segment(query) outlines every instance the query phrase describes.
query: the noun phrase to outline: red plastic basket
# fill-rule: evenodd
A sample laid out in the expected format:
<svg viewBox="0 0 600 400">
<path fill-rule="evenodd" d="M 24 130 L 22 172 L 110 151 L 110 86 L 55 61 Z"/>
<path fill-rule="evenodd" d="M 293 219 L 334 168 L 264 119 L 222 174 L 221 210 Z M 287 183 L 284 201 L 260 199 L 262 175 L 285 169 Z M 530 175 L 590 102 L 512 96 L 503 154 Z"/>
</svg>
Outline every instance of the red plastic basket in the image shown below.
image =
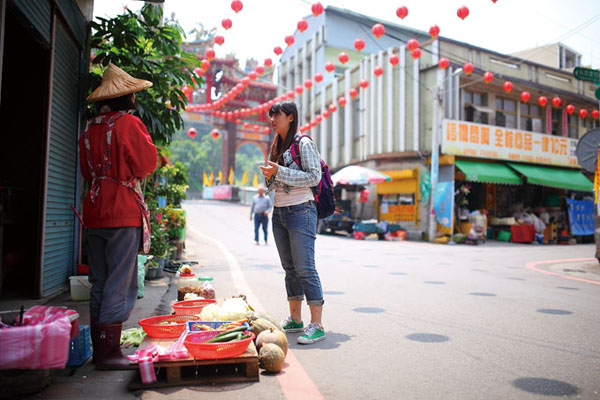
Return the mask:
<svg viewBox="0 0 600 400">
<path fill-rule="evenodd" d="M 216 302 L 216 300 L 198 299 L 200 300 L 189 300 L 177 302 L 172 305 L 176 315 L 196 315 L 201 313 L 204 307 L 208 305 Z"/>
<path fill-rule="evenodd" d="M 249 338 L 233 342 L 217 343 L 204 343 L 204 342 L 213 338 L 223 331 L 201 331 L 203 332 L 189 333 L 184 342 L 185 347 L 192 356 L 197 359 L 217 359 L 232 358 L 240 355 L 244 353 L 255 336 L 252 332 L 248 331 L 244 332 L 244 334 L 250 334 Z"/>
<path fill-rule="evenodd" d="M 186 321 L 199 321 L 201 317 L 184 315 L 164 315 L 162 316 L 158 316 L 146 318 L 139 321 L 139 325 L 143 328 L 147 335 L 154 338 L 164 338 L 177 339 L 186 329 Z M 158 325 L 162 322 L 176 322 L 176 325 Z"/>
</svg>

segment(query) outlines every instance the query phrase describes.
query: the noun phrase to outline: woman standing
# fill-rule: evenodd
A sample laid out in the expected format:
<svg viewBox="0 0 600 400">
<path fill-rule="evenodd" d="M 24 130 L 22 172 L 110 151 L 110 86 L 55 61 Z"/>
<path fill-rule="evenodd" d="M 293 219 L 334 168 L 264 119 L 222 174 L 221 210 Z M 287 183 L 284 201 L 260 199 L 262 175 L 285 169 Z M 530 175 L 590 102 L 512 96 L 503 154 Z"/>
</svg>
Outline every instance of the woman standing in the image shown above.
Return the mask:
<svg viewBox="0 0 600 400">
<path fill-rule="evenodd" d="M 281 324 L 286 333 L 304 331 L 297 339 L 299 344 L 311 344 L 325 339 L 325 332 L 322 323 L 323 294 L 320 279 L 315 267 L 314 246 L 316 237 L 317 211 L 312 188 L 318 185 L 321 178 L 321 158 L 313 141 L 305 137 L 299 141 L 299 152 L 301 169 L 292 157 L 290 148 L 297 133 L 298 121 L 298 111 L 294 102 L 281 102 L 273 105 L 269 111 L 272 127 L 276 134 L 271 150 L 267 166 L 260 167 L 270 190 L 275 189 L 274 209 L 272 218 L 273 234 L 285 274 L 285 282 L 289 305 L 290 315 Z M 301 316 L 301 306 L 305 296 L 311 312 L 311 323 L 305 328 Z"/>
<path fill-rule="evenodd" d="M 108 65 L 100 85 L 88 98 L 88 102 L 96 102 L 98 115 L 87 121 L 80 140 L 81 168 L 83 176 L 90 186 L 84 205 L 84 221 L 87 228 L 88 250 L 91 288 L 90 301 L 91 337 L 93 344 L 93 357 L 97 369 L 120 369 L 129 367 L 129 361 L 121 354 L 120 345 L 122 323 L 128 319 L 137 297 L 137 254 L 142 242 L 145 254 L 149 251 L 150 241 L 149 216 L 139 182 L 156 168 L 157 160 L 156 149 L 144 124 L 139 118 L 128 113 L 135 105 L 135 93 L 152 86 L 151 82 L 134 78 L 113 64 Z"/>
</svg>

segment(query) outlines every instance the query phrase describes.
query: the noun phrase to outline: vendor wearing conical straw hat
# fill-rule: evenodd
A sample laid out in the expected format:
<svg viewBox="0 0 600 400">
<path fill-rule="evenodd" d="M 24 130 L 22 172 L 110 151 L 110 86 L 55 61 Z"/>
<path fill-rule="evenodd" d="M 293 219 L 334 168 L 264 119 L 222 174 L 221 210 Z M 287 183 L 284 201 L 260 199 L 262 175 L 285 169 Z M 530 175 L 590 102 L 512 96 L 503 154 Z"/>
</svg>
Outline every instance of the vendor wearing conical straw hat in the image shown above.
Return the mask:
<svg viewBox="0 0 600 400">
<path fill-rule="evenodd" d="M 108 64 L 101 83 L 88 98 L 88 102 L 97 102 L 98 115 L 87 121 L 80 140 L 81 166 L 82 176 L 91 184 L 84 205 L 84 222 L 87 229 L 89 276 L 92 286 L 90 298 L 90 313 L 94 360 L 97 369 L 127 369 L 130 362 L 121 354 L 120 343 L 122 323 L 128 319 L 137 297 L 137 253 L 142 242 L 145 254 L 149 251 L 150 243 L 149 215 L 139 183 L 156 168 L 157 151 L 148 132 L 141 119 L 127 112 L 135 107 L 135 93 L 153 86 L 151 82 L 134 78 L 113 64 Z"/>
</svg>

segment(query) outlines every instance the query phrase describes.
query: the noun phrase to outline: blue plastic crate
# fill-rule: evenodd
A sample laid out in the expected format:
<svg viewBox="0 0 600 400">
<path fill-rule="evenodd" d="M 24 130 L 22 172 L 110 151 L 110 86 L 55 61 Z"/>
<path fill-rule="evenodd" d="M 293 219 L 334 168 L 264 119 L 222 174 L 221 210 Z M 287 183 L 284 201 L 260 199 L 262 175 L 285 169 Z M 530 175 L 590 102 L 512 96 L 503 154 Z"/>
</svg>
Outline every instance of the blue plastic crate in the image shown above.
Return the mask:
<svg viewBox="0 0 600 400">
<path fill-rule="evenodd" d="M 67 364 L 68 367 L 78 367 L 82 365 L 91 357 L 92 353 L 91 349 L 90 328 L 88 325 L 80 325 L 79 330 L 79 335 L 75 339 L 71 340 L 70 344 L 69 353 L 69 358 Z"/>
<path fill-rule="evenodd" d="M 202 331 L 193 327 L 195 324 L 199 324 L 206 325 L 214 329 L 217 329 L 220 325 L 232 322 L 233 321 L 187 321 L 186 326 L 187 324 L 187 331 L 190 332 L 197 332 Z M 246 323 L 243 325 L 246 325 L 248 330 L 250 326 Z"/>
</svg>

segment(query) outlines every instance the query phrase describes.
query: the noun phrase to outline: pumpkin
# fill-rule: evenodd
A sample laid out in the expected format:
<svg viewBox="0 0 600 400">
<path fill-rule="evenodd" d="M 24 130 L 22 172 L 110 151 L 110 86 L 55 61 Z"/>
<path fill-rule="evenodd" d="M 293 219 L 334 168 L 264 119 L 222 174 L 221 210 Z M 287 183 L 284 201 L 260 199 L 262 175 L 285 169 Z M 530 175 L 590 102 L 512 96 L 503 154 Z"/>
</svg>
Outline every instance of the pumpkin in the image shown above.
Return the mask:
<svg viewBox="0 0 600 400">
<path fill-rule="evenodd" d="M 259 353 L 259 366 L 269 372 L 280 372 L 283 368 L 285 360 L 285 355 L 283 351 L 280 347 L 275 344 L 271 343 L 266 343 L 261 349 Z"/>
<path fill-rule="evenodd" d="M 247 316 L 250 322 L 260 318 L 264 319 L 270 322 L 279 330 L 283 332 L 283 330 L 281 327 L 279 322 L 273 317 L 266 313 L 258 311 L 254 311 L 256 312 L 250 312 Z"/>
<path fill-rule="evenodd" d="M 259 334 L 270 329 L 276 330 L 276 328 L 272 323 L 267 320 L 261 318 L 254 320 L 251 324 L 251 330 L 255 335 L 258 338 Z"/>
<path fill-rule="evenodd" d="M 256 347 L 258 351 L 266 344 L 271 343 L 275 344 L 283 350 L 285 355 L 287 355 L 288 343 L 286 335 L 282 332 L 272 328 L 268 329 L 259 334 L 256 340 Z"/>
</svg>

